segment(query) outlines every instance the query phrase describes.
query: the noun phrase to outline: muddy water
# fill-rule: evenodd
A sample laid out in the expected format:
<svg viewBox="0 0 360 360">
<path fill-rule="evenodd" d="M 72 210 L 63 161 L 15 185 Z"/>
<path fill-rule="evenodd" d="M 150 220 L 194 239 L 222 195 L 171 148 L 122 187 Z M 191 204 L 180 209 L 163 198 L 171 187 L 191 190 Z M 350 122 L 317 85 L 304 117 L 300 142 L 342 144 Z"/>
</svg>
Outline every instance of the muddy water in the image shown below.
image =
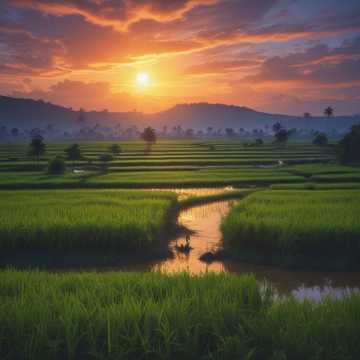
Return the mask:
<svg viewBox="0 0 360 360">
<path fill-rule="evenodd" d="M 253 273 L 259 281 L 267 280 L 280 296 L 291 294 L 299 299 L 312 299 L 318 301 L 325 296 L 339 298 L 352 291 L 360 291 L 360 273 L 317 272 L 301 271 L 291 271 L 270 266 L 261 266 L 238 262 L 228 261 L 218 261 L 208 264 L 198 259 L 205 252 L 216 250 L 221 244 L 221 233 L 219 228 L 222 219 L 228 212 L 234 201 L 221 201 L 215 203 L 198 206 L 183 211 L 179 217 L 179 223 L 194 232 L 190 238 L 190 244 L 193 249 L 187 254 L 176 251 L 176 244 L 185 243 L 186 239 L 184 234 L 171 241 L 170 246 L 174 254 L 173 258 L 147 265 L 148 269 L 156 271 L 171 272 L 187 271 L 194 274 L 203 273 L 209 271 L 238 273 L 236 274 Z"/>
</svg>

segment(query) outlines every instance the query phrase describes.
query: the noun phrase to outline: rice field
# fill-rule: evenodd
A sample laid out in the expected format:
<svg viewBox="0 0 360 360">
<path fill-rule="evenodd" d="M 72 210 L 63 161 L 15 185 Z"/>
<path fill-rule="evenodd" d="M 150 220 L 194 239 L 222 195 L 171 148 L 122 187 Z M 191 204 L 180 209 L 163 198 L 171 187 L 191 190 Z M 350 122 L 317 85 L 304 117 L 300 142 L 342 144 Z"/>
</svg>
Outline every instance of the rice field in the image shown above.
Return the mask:
<svg viewBox="0 0 360 360">
<path fill-rule="evenodd" d="M 23 190 L 19 191 L 2 191 L 0 206 L 0 251 L 37 250 L 48 250 L 52 251 L 82 249 L 88 250 L 93 249 L 111 250 L 148 249 L 159 245 L 167 236 L 174 219 L 171 218 L 173 208 L 176 204 L 176 197 L 173 193 L 124 190 L 49 190 L 34 191 Z"/>
<path fill-rule="evenodd" d="M 63 175 L 49 175 L 42 172 L 0 172 L 0 189 L 31 189 L 38 188 L 42 189 L 63 188 L 151 188 L 158 187 L 162 188 L 167 187 L 221 187 L 229 185 L 235 186 L 268 185 L 276 183 L 300 183 L 304 181 L 303 177 L 292 174 L 291 172 L 280 169 L 276 170 L 244 168 L 236 169 L 220 169 L 201 169 L 182 171 L 183 170 L 171 171 L 126 171 L 118 172 L 110 171 L 106 173 L 90 172 L 76 174 L 72 173 L 67 173 Z"/>
<path fill-rule="evenodd" d="M 335 268 L 340 264 L 345 267 L 357 266 L 360 258 L 360 223 L 359 219 L 360 207 L 360 190 L 338 190 L 326 191 L 316 190 L 310 191 L 274 190 L 270 191 L 258 192 L 252 194 L 235 206 L 224 220 L 221 227 L 224 239 L 224 247 L 237 254 L 244 256 L 248 253 L 257 256 L 263 261 L 268 262 L 291 263 L 298 258 L 302 260 L 304 266 L 310 266 L 310 259 L 325 259 L 329 265 Z"/>
<path fill-rule="evenodd" d="M 360 349 L 357 335 L 360 329 L 360 294 L 350 294 L 338 300 L 328 298 L 319 303 L 276 298 L 268 285 L 258 283 L 253 276 L 208 273 L 198 276 L 152 273 L 100 272 L 105 269 L 114 269 L 119 259 L 141 262 L 144 254 L 152 260 L 167 251 L 171 236 L 176 228 L 176 216 L 179 210 L 202 203 L 234 198 L 242 199 L 222 222 L 224 254 L 257 262 L 289 265 L 300 264 L 311 269 L 314 261 L 322 268 L 323 260 L 334 269 L 352 269 L 360 263 L 360 225 L 357 214 L 360 210 L 360 168 L 336 165 L 333 147 L 320 148 L 309 144 L 291 142 L 283 149 L 267 143 L 259 147 L 247 147 L 240 141 L 160 141 L 147 151 L 144 142 L 119 142 L 122 151 L 104 168 L 98 158 L 109 150 L 110 142 L 81 142 L 82 161 L 67 161 L 68 169 L 63 175 L 49 175 L 46 170 L 49 159 L 61 154 L 70 143 L 47 144 L 47 152 L 38 162 L 26 157 L 27 144 L 0 144 L 0 267 L 28 267 L 51 264 L 58 273 L 0 269 L 0 359 L 296 359 L 357 359 Z M 70 272 L 70 264 L 75 264 L 74 268 L 97 268 L 98 273 Z"/>
<path fill-rule="evenodd" d="M 274 301 L 270 288 L 259 285 L 252 276 L 219 275 L 207 274 L 196 278 L 185 274 L 173 276 L 156 273 L 77 273 L 53 274 L 42 272 L 22 272 L 12 271 L 0 271 L 0 358 L 5 359 L 260 359 L 357 359 L 360 352 L 358 337 L 360 330 L 360 295 L 353 294 L 337 300 L 327 299 L 320 303 L 296 301 L 292 298 Z"/>
<path fill-rule="evenodd" d="M 159 172 L 164 167 L 177 167 L 230 166 L 276 164 L 281 160 L 291 163 L 302 163 L 327 161 L 335 159 L 335 154 L 333 148 L 321 148 L 305 143 L 291 143 L 285 148 L 279 148 L 270 142 L 258 147 L 246 147 L 242 141 L 212 141 L 206 142 L 178 141 L 159 141 L 149 151 L 144 143 L 139 141 L 122 142 L 116 142 L 121 148 L 121 152 L 115 155 L 109 166 L 115 169 L 144 167 L 142 168 L 157 167 Z M 49 143 L 46 148 L 46 152 L 38 162 L 27 156 L 27 143 L 0 144 L 0 171 L 22 170 L 27 171 L 45 169 L 47 161 L 55 156 L 64 155 L 64 151 L 72 143 Z M 82 160 L 75 161 L 74 165 L 95 169 L 100 166 L 99 156 L 108 151 L 113 142 L 92 142 L 79 142 Z"/>
<path fill-rule="evenodd" d="M 27 143 L 0 144 L 0 189 L 24 189 L 97 188 L 126 188 L 175 187 L 180 185 L 184 187 L 237 186 L 241 187 L 254 185 L 265 186 L 276 184 L 298 184 L 309 181 L 323 183 L 333 183 L 360 182 L 360 169 L 356 167 L 348 167 L 335 165 L 336 156 L 334 147 L 318 147 L 308 143 L 291 142 L 285 147 L 279 147 L 270 142 L 260 146 L 247 146 L 241 141 L 207 141 L 199 142 L 183 140 L 162 140 L 155 144 L 149 151 L 142 141 L 123 141 L 115 143 L 121 147 L 121 152 L 113 156 L 105 171 L 99 158 L 102 154 L 107 153 L 113 142 L 97 141 L 79 143 L 83 159 L 76 161 L 67 161 L 68 171 L 62 175 L 50 175 L 46 172 L 48 161 L 56 156 L 64 156 L 64 150 L 73 143 L 47 143 L 46 153 L 37 161 L 27 156 Z"/>
</svg>

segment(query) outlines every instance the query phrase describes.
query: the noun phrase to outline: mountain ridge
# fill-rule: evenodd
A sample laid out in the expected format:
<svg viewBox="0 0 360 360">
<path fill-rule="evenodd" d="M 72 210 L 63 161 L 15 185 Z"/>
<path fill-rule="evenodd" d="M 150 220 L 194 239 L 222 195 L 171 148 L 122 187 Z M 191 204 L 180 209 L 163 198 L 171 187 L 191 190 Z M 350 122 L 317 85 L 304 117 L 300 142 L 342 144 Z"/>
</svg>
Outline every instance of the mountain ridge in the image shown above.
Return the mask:
<svg viewBox="0 0 360 360">
<path fill-rule="evenodd" d="M 111 126 L 118 125 L 123 128 L 134 126 L 141 128 L 149 125 L 157 128 L 181 126 L 182 128 L 205 129 L 209 127 L 219 129 L 232 128 L 236 129 L 243 128 L 251 129 L 269 127 L 277 121 L 290 128 L 313 128 L 317 130 L 345 130 L 355 123 L 360 122 L 360 115 L 346 116 L 334 116 L 330 118 L 316 116 L 307 118 L 298 116 L 260 112 L 247 107 L 217 103 L 205 103 L 207 102 L 177 104 L 166 110 L 152 114 L 136 112 L 86 111 L 79 111 L 66 107 L 48 102 L 26 98 L 17 98 L 0 95 L 0 125 L 26 128 L 43 127 L 49 125 L 60 126 L 65 129 L 71 129 L 98 124 L 102 126 Z"/>
</svg>

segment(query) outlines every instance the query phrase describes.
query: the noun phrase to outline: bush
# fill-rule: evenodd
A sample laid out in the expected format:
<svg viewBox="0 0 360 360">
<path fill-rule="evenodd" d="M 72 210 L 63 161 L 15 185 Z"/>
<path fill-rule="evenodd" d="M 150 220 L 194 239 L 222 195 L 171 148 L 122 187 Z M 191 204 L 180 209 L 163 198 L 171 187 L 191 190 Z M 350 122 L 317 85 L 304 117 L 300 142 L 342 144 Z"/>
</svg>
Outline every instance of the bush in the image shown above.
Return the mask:
<svg viewBox="0 0 360 360">
<path fill-rule="evenodd" d="M 318 133 L 315 137 L 313 141 L 313 144 L 317 146 L 326 146 L 328 143 L 328 139 L 326 135 L 327 134 L 322 133 Z"/>
<path fill-rule="evenodd" d="M 108 153 L 104 153 L 99 156 L 99 160 L 101 163 L 101 167 L 103 171 L 107 171 L 109 162 L 114 160 L 114 156 Z"/>
<path fill-rule="evenodd" d="M 64 174 L 66 170 L 66 164 L 64 160 L 60 157 L 55 157 L 55 158 L 49 161 L 48 168 L 48 173 L 50 174 L 57 175 Z"/>
</svg>

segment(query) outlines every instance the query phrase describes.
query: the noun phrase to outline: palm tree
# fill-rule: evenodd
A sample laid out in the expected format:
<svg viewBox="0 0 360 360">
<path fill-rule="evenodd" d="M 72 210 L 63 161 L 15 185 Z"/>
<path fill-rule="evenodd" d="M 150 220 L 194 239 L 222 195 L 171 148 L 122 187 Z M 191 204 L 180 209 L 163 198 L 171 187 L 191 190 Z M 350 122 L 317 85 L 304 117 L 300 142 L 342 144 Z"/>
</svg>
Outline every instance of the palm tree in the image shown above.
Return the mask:
<svg viewBox="0 0 360 360">
<path fill-rule="evenodd" d="M 334 113 L 334 109 L 330 106 L 328 106 L 324 111 L 324 115 L 328 117 L 329 119 L 332 115 L 333 116 Z"/>
</svg>

